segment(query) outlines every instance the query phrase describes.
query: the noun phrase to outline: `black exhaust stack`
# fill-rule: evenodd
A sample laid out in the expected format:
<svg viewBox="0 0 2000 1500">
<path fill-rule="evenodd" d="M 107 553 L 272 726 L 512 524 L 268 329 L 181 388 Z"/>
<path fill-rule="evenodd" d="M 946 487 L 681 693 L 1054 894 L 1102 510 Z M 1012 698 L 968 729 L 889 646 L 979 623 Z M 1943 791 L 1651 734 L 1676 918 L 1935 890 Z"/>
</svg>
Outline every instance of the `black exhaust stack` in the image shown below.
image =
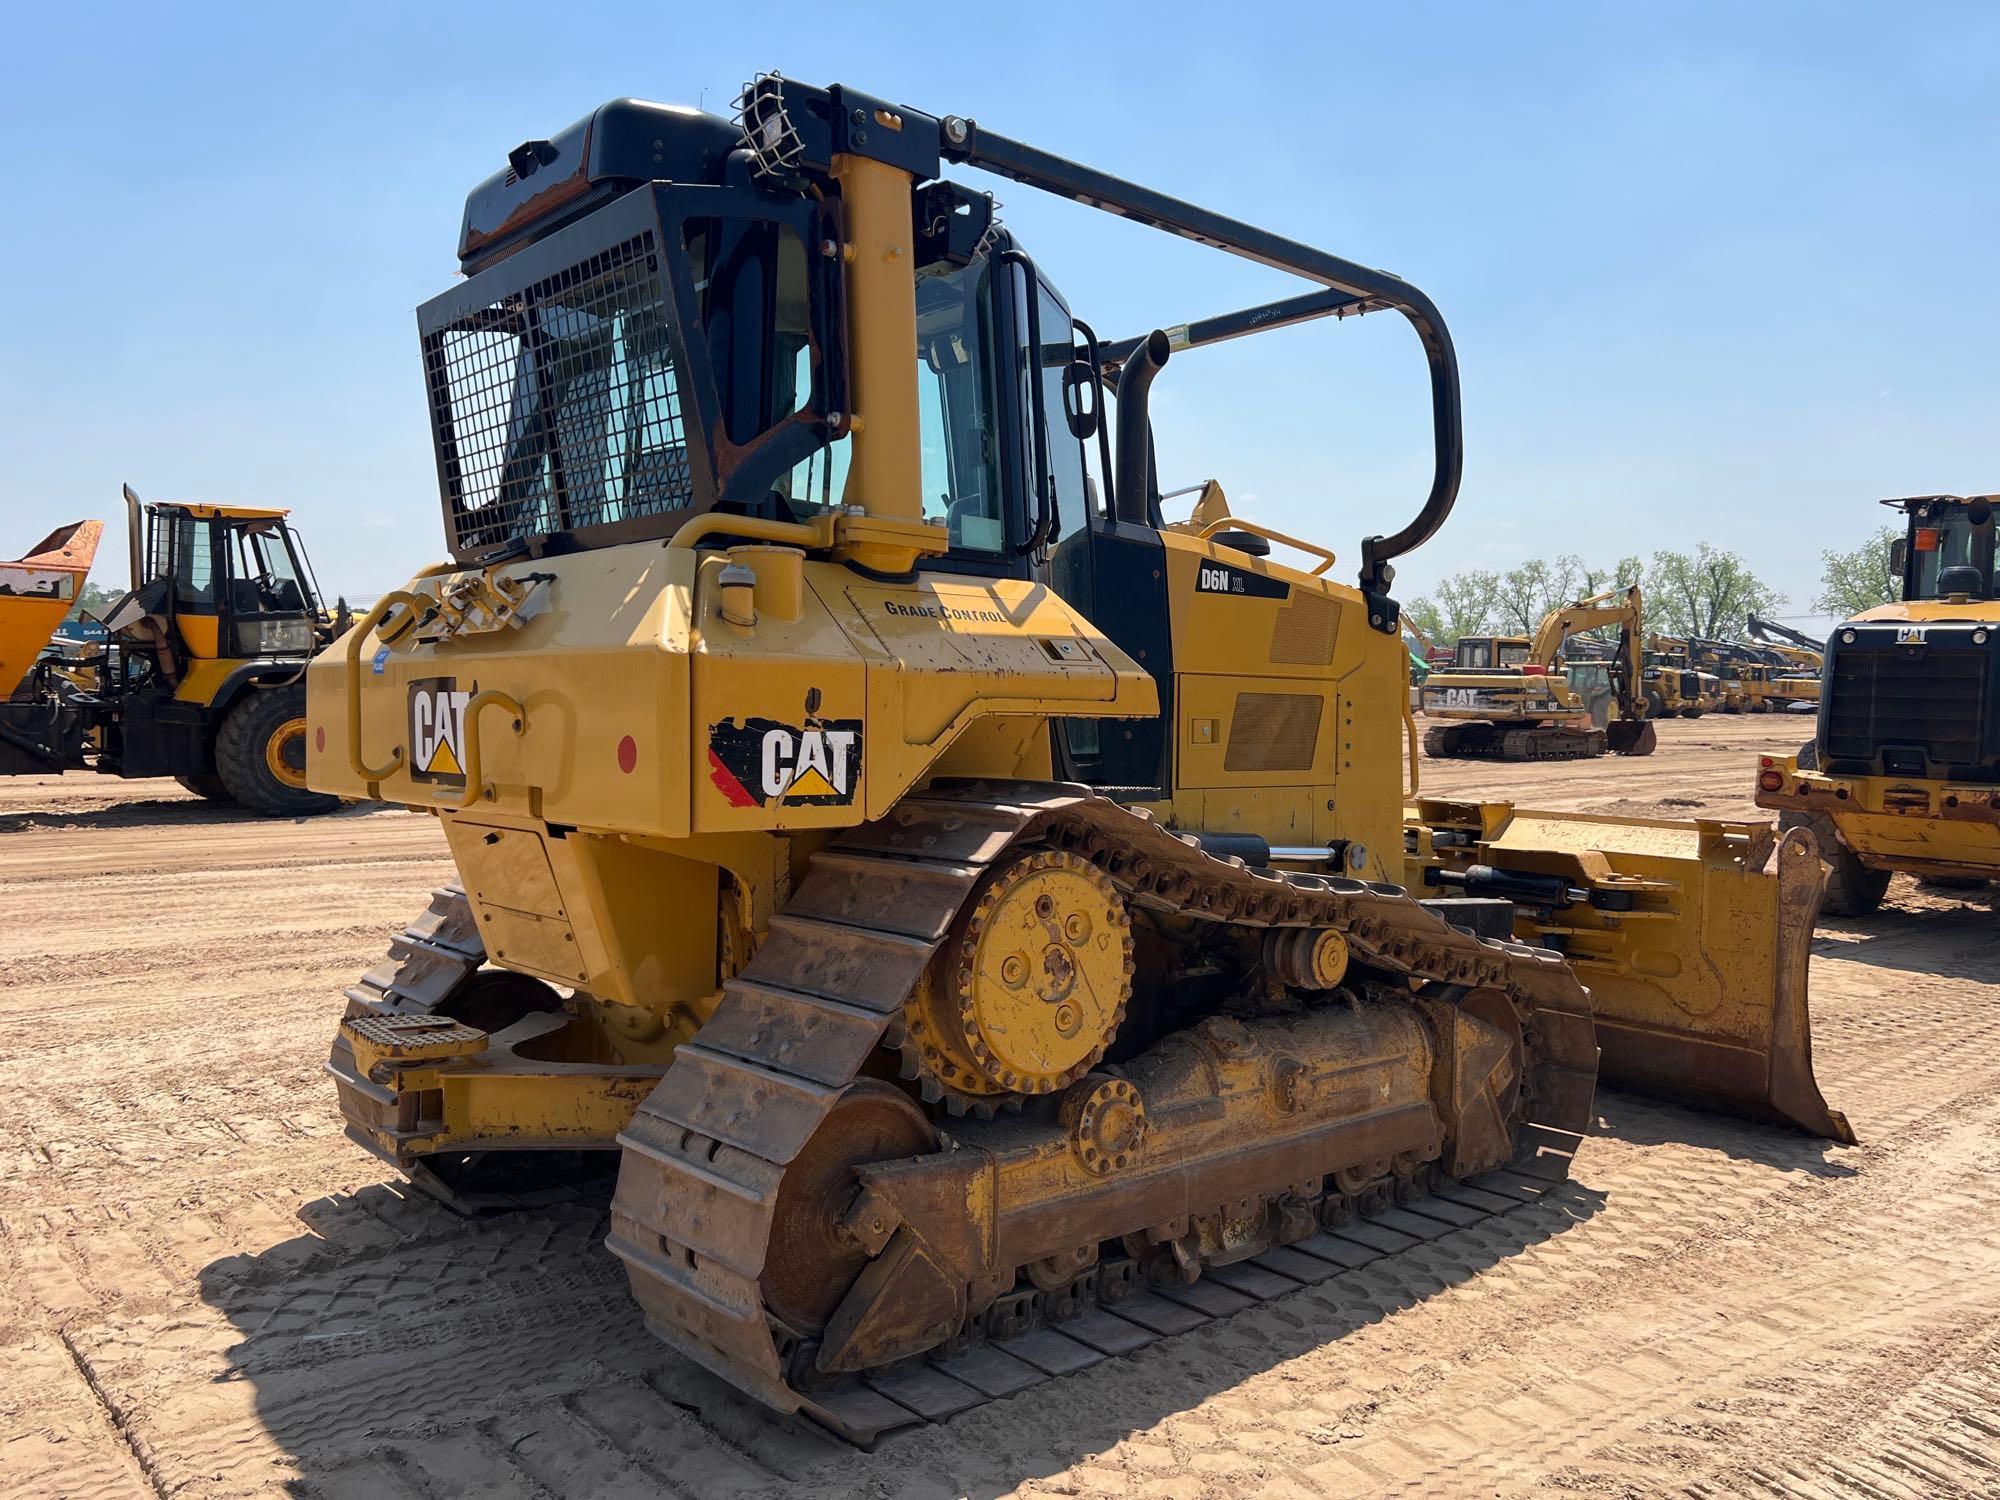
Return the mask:
<svg viewBox="0 0 2000 1500">
<path fill-rule="evenodd" d="M 1151 499 L 1149 401 L 1151 382 L 1170 357 L 1171 345 L 1165 331 L 1154 329 L 1127 358 L 1120 371 L 1117 385 L 1118 419 L 1114 496 L 1117 520 L 1140 525 L 1150 524 Z"/>
</svg>

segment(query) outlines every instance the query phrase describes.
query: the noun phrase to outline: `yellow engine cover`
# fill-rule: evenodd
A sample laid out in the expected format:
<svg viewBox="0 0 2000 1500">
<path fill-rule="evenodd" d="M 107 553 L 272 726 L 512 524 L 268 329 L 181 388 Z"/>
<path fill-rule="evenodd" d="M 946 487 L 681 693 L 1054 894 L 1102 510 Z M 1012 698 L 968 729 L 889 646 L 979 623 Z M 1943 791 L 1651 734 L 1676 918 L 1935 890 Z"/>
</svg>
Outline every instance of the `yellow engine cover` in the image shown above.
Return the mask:
<svg viewBox="0 0 2000 1500">
<path fill-rule="evenodd" d="M 497 567 L 489 578 L 439 569 L 411 584 L 417 623 L 342 641 L 316 658 L 308 673 L 309 784 L 346 797 L 519 815 L 556 825 L 656 838 L 849 826 L 882 814 L 921 779 L 936 773 L 1048 775 L 1047 721 L 1058 714 L 1149 715 L 1159 711 L 1153 682 L 1142 669 L 1048 589 L 1033 582 L 918 573 L 907 582 L 883 581 L 834 563 L 773 556 L 786 549 L 734 549 L 761 572 L 752 624 L 724 619 L 722 574 L 732 555 L 641 543 Z M 480 590 L 518 605 L 504 613 L 465 606 Z M 350 711 L 359 711 L 359 756 L 347 754 Z"/>
</svg>

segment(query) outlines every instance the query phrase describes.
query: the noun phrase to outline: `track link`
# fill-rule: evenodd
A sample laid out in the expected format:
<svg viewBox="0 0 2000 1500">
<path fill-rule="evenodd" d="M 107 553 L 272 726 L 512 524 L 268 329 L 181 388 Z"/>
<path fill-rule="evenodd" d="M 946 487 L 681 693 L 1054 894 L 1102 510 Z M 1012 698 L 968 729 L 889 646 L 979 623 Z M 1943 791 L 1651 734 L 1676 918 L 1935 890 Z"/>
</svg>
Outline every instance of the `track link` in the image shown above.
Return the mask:
<svg viewBox="0 0 2000 1500">
<path fill-rule="evenodd" d="M 1455 930 L 1397 886 L 1259 870 L 1208 856 L 1187 839 L 1086 788 L 1045 783 L 944 782 L 842 838 L 819 857 L 695 1041 L 679 1049 L 671 1068 L 619 1138 L 624 1150 L 608 1245 L 624 1262 L 650 1328 L 675 1348 L 779 1410 L 805 1412 L 854 1442 L 869 1444 L 882 1432 L 1020 1389 L 1023 1367 L 1050 1376 L 1236 1306 L 1245 1298 L 1290 1289 L 1370 1247 L 1363 1227 L 1358 1250 L 1323 1223 L 1294 1225 L 1296 1241 L 1163 1294 L 1145 1289 L 1130 1259 L 1111 1257 L 1064 1286 L 1007 1291 L 924 1358 L 831 1383 L 809 1371 L 812 1347 L 768 1314 L 759 1285 L 785 1170 L 883 1044 L 895 1046 L 898 1011 L 985 871 L 1026 840 L 1078 853 L 1106 872 L 1135 907 L 1255 928 L 1329 926 L 1340 930 L 1357 960 L 1394 977 L 1503 991 L 1534 1024 L 1530 1063 L 1533 1111 L 1516 1166 L 1532 1181 L 1565 1175 L 1568 1149 L 1587 1124 L 1597 1054 L 1588 995 L 1557 955 Z M 1450 1225 L 1512 1204 L 1452 1183 L 1417 1222 Z M 1339 1212 L 1384 1205 L 1381 1185 L 1327 1197 Z M 1433 1175 L 1411 1169 L 1401 1180 L 1403 1196 L 1417 1196 Z"/>
</svg>

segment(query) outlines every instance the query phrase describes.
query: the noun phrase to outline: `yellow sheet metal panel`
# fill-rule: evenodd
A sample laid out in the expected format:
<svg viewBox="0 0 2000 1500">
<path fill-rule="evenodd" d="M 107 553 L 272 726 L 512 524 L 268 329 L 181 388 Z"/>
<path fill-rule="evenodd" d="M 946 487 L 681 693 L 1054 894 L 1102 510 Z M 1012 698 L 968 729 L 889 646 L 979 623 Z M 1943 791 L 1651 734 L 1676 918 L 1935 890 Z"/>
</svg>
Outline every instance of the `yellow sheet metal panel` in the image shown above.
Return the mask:
<svg viewBox="0 0 2000 1500">
<path fill-rule="evenodd" d="M 1333 685 L 1330 680 L 1239 675 L 1177 674 L 1176 685 L 1179 733 L 1176 782 L 1180 789 L 1331 786 L 1337 739 L 1332 717 Z"/>
<path fill-rule="evenodd" d="M 430 641 L 419 626 L 386 643 L 378 631 L 359 643 L 357 660 L 363 758 L 372 768 L 395 763 L 378 786 L 357 775 L 346 759 L 347 639 L 315 658 L 308 672 L 308 780 L 315 787 L 349 797 L 431 806 L 464 795 L 468 703 L 479 690 L 500 690 L 519 700 L 524 710 L 524 732 L 514 736 L 496 712 L 479 725 L 484 777 L 493 794 L 476 805 L 583 827 L 672 835 L 689 831 L 688 598 L 694 555 L 653 543 L 638 544 L 505 565 L 495 572 L 510 583 L 540 582 L 536 601 L 517 625 L 468 630 Z M 437 574 L 414 581 L 412 591 L 434 600 L 465 574 Z"/>
<path fill-rule="evenodd" d="M 0 562 L 0 697 L 12 695 L 81 593 L 102 535 L 102 521 L 86 520 L 57 528 L 17 560 Z"/>
<path fill-rule="evenodd" d="M 1031 731 L 1046 738 L 1046 717 L 1067 712 L 1143 715 L 1158 712 L 1153 680 L 1050 590 L 1023 580 L 973 580 L 918 573 L 908 585 L 874 584 L 838 563 L 807 562 L 796 620 L 774 611 L 735 625 L 722 616 L 724 554 L 638 543 L 497 569 L 510 588 L 536 590 L 512 623 L 448 610 L 395 634 L 401 611 L 358 645 L 351 668 L 347 639 L 316 658 L 309 672 L 309 780 L 341 795 L 450 807 L 466 796 L 467 746 L 476 737 L 484 790 L 475 789 L 467 809 L 642 836 L 844 827 L 877 815 L 927 775 L 967 727 L 989 716 L 1032 716 Z M 473 597 L 476 573 L 427 576 L 411 586 L 424 601 Z M 511 732 L 512 711 L 473 718 L 467 707 L 480 692 L 507 694 L 521 705 L 521 733 Z M 350 672 L 361 714 L 362 775 L 346 756 Z M 1024 755 L 1019 738 L 1002 747 L 1005 763 L 986 767 L 953 757 L 959 773 L 1016 774 Z"/>
<path fill-rule="evenodd" d="M 224 681 L 248 659 L 208 657 L 191 661 L 182 679 L 175 689 L 174 696 L 178 702 L 205 704 L 213 702 Z"/>
<path fill-rule="evenodd" d="M 220 619 L 215 615 L 177 612 L 174 618 L 174 629 L 178 632 L 189 655 L 198 660 L 218 660 L 220 649 Z"/>
</svg>

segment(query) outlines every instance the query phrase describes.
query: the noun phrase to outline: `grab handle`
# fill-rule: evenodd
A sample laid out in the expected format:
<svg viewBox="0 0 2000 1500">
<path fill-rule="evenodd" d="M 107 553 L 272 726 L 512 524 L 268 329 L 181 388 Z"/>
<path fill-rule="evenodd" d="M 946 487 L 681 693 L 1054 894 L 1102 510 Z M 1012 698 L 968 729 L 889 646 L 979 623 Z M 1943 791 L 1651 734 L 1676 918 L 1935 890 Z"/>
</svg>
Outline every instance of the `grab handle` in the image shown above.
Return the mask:
<svg viewBox="0 0 2000 1500">
<path fill-rule="evenodd" d="M 1269 527 L 1236 516 L 1228 516 L 1206 524 L 1199 535 L 1202 540 L 1207 540 L 1222 532 L 1234 530 L 1247 532 L 1323 559 L 1318 565 L 1310 570 L 1311 576 L 1321 576 L 1337 561 L 1336 554 L 1331 550 L 1317 543 L 1297 538 Z"/>
<path fill-rule="evenodd" d="M 511 731 L 518 737 L 525 732 L 525 709 L 515 697 L 496 689 L 485 689 L 473 695 L 467 703 L 463 714 L 465 764 L 464 768 L 465 784 L 461 789 L 436 793 L 433 800 L 441 807 L 460 810 L 472 807 L 486 795 L 483 774 L 481 716 L 486 709 L 499 708 L 511 716 Z"/>
<path fill-rule="evenodd" d="M 414 619 L 418 611 L 431 607 L 428 596 L 400 590 L 386 594 L 365 614 L 348 636 L 345 655 L 346 739 L 347 760 L 350 772 L 366 783 L 377 784 L 394 772 L 403 761 L 404 751 L 400 745 L 392 747 L 389 760 L 381 767 L 371 766 L 365 759 L 362 751 L 361 674 L 360 658 L 362 643 L 379 627 L 390 611 L 400 605 L 409 609 Z"/>
</svg>

